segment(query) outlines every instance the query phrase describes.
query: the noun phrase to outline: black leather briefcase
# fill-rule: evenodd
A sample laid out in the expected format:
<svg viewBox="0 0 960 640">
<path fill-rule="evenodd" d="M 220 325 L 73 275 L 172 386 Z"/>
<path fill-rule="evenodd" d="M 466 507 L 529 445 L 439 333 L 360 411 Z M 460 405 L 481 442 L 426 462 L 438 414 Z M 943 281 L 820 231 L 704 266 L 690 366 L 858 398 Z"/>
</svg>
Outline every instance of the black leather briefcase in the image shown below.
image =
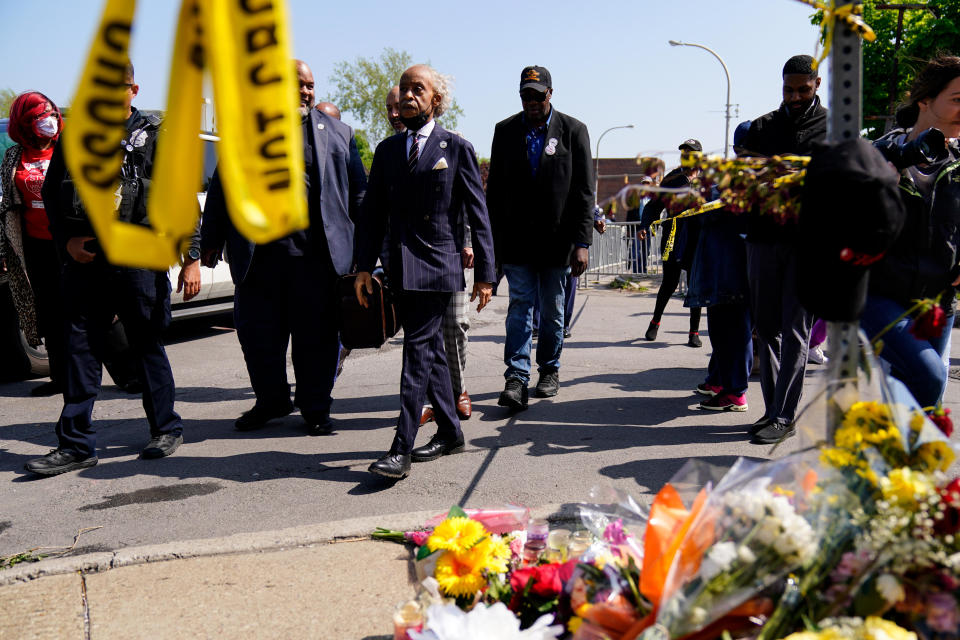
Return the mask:
<svg viewBox="0 0 960 640">
<path fill-rule="evenodd" d="M 372 279 L 374 293 L 367 295 L 368 307 L 364 309 L 358 302 L 354 288 L 356 273 L 343 276 L 338 280 L 340 341 L 346 349 L 378 348 L 397 333 L 400 327 L 399 316 L 391 293 L 382 280 L 379 273 L 374 273 Z"/>
</svg>

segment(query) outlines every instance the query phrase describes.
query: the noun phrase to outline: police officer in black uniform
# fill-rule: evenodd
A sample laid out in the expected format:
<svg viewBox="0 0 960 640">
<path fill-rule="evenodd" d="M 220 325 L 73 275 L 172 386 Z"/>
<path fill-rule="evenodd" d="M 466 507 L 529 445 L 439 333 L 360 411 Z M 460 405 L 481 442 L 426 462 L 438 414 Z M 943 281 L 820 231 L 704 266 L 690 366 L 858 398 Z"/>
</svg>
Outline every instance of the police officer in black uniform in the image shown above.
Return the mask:
<svg viewBox="0 0 960 640">
<path fill-rule="evenodd" d="M 56 427 L 58 447 L 45 456 L 29 461 L 24 468 L 38 475 L 50 476 L 98 464 L 92 417 L 93 406 L 100 389 L 105 348 L 104 339 L 115 315 L 122 321 L 143 385 L 143 405 L 150 428 L 151 439 L 140 455 L 144 458 L 160 458 L 172 454 L 182 443 L 182 419 L 174 410 L 174 379 L 160 335 L 170 322 L 170 283 L 166 272 L 110 265 L 100 248 L 65 166 L 62 144 L 58 146 L 53 155 L 43 189 L 44 202 L 63 261 L 63 291 L 66 320 L 67 367 L 63 409 Z M 126 137 L 121 143 L 124 152 L 118 210 L 120 220 L 149 227 L 146 205 L 160 117 L 142 114 L 130 104 L 140 89 L 134 80 L 133 65 L 126 66 Z M 178 290 L 184 289 L 184 300 L 194 297 L 200 290 L 198 231 L 183 262 Z"/>
</svg>

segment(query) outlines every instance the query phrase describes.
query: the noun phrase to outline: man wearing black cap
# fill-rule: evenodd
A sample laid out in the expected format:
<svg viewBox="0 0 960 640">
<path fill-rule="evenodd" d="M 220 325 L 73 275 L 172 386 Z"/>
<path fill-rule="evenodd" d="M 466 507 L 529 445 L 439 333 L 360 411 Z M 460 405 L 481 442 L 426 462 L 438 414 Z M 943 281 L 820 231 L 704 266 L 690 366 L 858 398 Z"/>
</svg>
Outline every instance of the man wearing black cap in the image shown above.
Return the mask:
<svg viewBox="0 0 960 640">
<path fill-rule="evenodd" d="M 535 297 L 539 297 L 541 316 L 536 358 L 540 375 L 535 392 L 541 397 L 555 396 L 559 389 L 559 362 L 564 336 L 564 289 L 568 275 L 578 276 L 586 269 L 592 236 L 594 199 L 592 162 L 587 128 L 583 123 L 551 108 L 552 82 L 549 70 L 539 66 L 523 68 L 519 89 L 523 111 L 497 124 L 493 140 L 486 198 L 493 229 L 496 255 L 508 280 L 510 301 L 507 314 L 504 356 L 506 384 L 498 403 L 513 410 L 526 409 L 531 366 L 532 316 Z"/>
<path fill-rule="evenodd" d="M 754 443 L 770 444 L 795 434 L 794 419 L 801 396 L 807 358 L 812 316 L 799 301 L 796 288 L 798 234 L 794 224 L 783 225 L 772 219 L 751 215 L 748 221 L 748 270 L 750 282 L 752 311 L 758 339 L 757 346 L 760 378 L 766 414 L 750 428 Z M 800 55 L 789 58 L 783 69 L 783 102 L 779 108 L 753 121 L 743 143 L 746 155 L 767 156 L 786 154 L 809 155 L 815 142 L 824 141 L 826 134 L 827 110 L 822 106 L 816 93 L 820 81 L 811 56 Z"/>
<path fill-rule="evenodd" d="M 662 225 L 661 244 L 661 254 L 665 249 L 673 224 L 679 224 L 672 252 L 663 263 L 663 278 L 658 292 L 654 313 L 645 335 L 645 340 L 652 341 L 656 339 L 662 316 L 669 300 L 678 287 L 682 271 L 687 270 L 688 279 L 699 236 L 701 219 L 695 216 L 681 221 L 669 220 Z M 665 176 L 660 186 L 668 188 L 681 188 L 689 186 L 690 180 L 698 174 L 700 169 L 677 167 Z M 647 230 L 653 222 L 659 220 L 666 204 L 659 198 L 653 198 L 645 205 L 641 218 L 640 232 L 642 239 L 646 237 Z M 687 346 L 698 348 L 702 346 L 699 334 L 701 307 L 691 307 Z M 679 145 L 678 150 L 685 151 L 702 152 L 702 145 L 697 139 L 687 139 Z M 678 215 L 680 211 L 668 212 L 668 219 Z"/>
</svg>

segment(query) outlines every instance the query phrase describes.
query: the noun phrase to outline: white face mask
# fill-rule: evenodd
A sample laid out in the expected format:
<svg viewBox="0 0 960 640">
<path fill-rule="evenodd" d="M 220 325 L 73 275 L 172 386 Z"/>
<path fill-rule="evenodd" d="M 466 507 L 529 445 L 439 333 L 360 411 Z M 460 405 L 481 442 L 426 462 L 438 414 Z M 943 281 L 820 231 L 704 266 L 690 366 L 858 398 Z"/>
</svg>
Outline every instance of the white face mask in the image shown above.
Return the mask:
<svg viewBox="0 0 960 640">
<path fill-rule="evenodd" d="M 52 138 L 58 133 L 58 121 L 56 117 L 51 115 L 41 120 L 35 121 L 35 129 L 38 135 L 48 138 Z"/>
</svg>

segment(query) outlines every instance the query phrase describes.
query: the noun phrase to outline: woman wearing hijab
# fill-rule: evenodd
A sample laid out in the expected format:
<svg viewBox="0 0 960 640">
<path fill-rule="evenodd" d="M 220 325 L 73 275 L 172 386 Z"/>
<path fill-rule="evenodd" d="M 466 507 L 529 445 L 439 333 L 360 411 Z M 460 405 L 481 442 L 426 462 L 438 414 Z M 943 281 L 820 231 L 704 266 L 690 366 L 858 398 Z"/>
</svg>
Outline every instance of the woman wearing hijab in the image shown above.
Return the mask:
<svg viewBox="0 0 960 640">
<path fill-rule="evenodd" d="M 30 346 L 39 345 L 42 337 L 49 358 L 51 381 L 31 389 L 31 396 L 47 396 L 61 392 L 63 343 L 62 314 L 60 306 L 60 264 L 41 194 L 41 189 L 56 141 L 61 133 L 63 123 L 61 114 L 54 102 L 41 93 L 30 91 L 17 96 L 10 108 L 8 134 L 16 144 L 7 150 L 0 165 L 0 186 L 3 196 L 0 206 L 0 259 L 8 271 L 11 292 L 21 327 Z"/>
</svg>

